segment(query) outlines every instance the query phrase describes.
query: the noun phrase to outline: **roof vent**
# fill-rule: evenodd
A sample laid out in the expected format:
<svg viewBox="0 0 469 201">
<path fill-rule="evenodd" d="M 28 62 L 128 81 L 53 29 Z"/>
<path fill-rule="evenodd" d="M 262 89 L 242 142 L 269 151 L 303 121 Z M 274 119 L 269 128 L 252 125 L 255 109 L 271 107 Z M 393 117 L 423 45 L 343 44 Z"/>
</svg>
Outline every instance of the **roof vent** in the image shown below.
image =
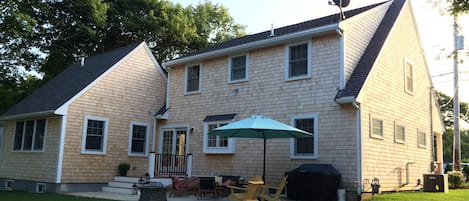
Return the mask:
<svg viewBox="0 0 469 201">
<path fill-rule="evenodd" d="M 274 29 L 274 24 L 271 24 L 271 30 L 270 37 L 271 37 L 275 36 Z"/>
<path fill-rule="evenodd" d="M 82 57 L 80 58 L 81 62 L 81 67 L 84 67 L 85 63 L 85 57 Z"/>
</svg>

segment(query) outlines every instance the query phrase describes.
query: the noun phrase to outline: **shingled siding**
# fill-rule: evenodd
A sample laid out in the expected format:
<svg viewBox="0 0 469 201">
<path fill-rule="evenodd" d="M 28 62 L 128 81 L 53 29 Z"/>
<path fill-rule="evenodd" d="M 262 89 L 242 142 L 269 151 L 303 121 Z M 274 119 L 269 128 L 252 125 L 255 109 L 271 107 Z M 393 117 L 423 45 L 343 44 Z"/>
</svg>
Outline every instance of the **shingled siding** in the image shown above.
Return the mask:
<svg viewBox="0 0 469 201">
<path fill-rule="evenodd" d="M 439 109 L 430 103 L 430 90 L 431 84 L 420 42 L 410 10 L 409 3 L 403 9 L 397 23 L 391 32 L 382 52 L 368 78 L 364 87 L 359 96 L 359 102 L 361 102 L 363 150 L 362 154 L 363 176 L 366 191 L 371 191 L 369 183 L 375 177 L 379 179 L 382 191 L 394 190 L 401 188 L 417 188 L 418 178 L 422 183 L 423 179 L 422 174 L 430 173 L 430 166 L 432 159 L 432 142 L 430 105 L 433 112 Z M 404 70 L 405 56 L 414 63 L 414 94 L 405 93 Z M 370 115 L 383 120 L 384 124 L 384 137 L 380 139 L 370 137 Z M 394 139 L 394 126 L 396 121 L 405 127 L 405 143 L 396 143 Z M 417 136 L 418 131 L 426 132 L 426 148 L 418 147 Z M 434 112 L 433 119 L 435 132 L 441 132 L 438 114 Z M 409 182 L 407 185 L 406 176 L 407 170 L 409 170 Z M 405 168 L 408 162 L 408 169 Z"/>
<path fill-rule="evenodd" d="M 350 19 L 347 19 L 339 25 L 344 29 L 345 44 L 345 82 L 348 81 L 361 56 L 367 47 L 370 41 L 383 18 L 391 3 L 388 3 L 381 6 L 376 7 L 365 14 L 360 14 Z"/>
<path fill-rule="evenodd" d="M 122 162 L 129 162 L 135 170 L 131 169 L 127 174 L 141 176 L 148 171 L 148 157 L 128 156 L 129 129 L 131 121 L 136 121 L 150 124 L 150 142 L 152 142 L 153 121 L 148 111 L 156 110 L 164 104 L 166 92 L 165 88 L 166 84 L 162 76 L 155 67 L 141 44 L 116 68 L 107 74 L 95 85 L 70 105 L 68 112 L 63 163 L 62 183 L 101 182 L 109 182 L 113 176 L 118 175 L 117 166 Z M 86 115 L 109 118 L 107 148 L 105 155 L 82 154 L 83 123 Z"/>
<path fill-rule="evenodd" d="M 58 145 L 60 140 L 59 133 L 60 131 L 61 117 L 42 117 L 46 119 L 46 128 L 47 128 L 45 136 L 44 151 L 13 151 L 14 137 L 16 121 L 7 121 L 5 126 L 4 140 L 3 149 L 0 153 L 2 153 L 0 164 L 0 178 L 4 178 L 17 180 L 24 180 L 46 182 L 54 183 L 56 178 Z M 23 160 L 18 160 L 19 157 Z"/>
<path fill-rule="evenodd" d="M 332 163 L 343 175 L 343 181 L 348 182 L 356 181 L 356 147 L 355 110 L 349 106 L 340 106 L 333 101 L 339 84 L 339 54 L 337 50 L 339 44 L 337 35 L 330 35 L 312 39 L 312 77 L 307 79 L 292 81 L 285 81 L 285 46 L 276 46 L 264 49 L 249 51 L 249 78 L 248 82 L 229 84 L 227 79 L 228 65 L 228 56 L 199 62 L 202 66 L 202 81 L 200 94 L 184 95 L 184 88 L 185 66 L 175 66 L 170 68 L 171 97 L 169 119 L 165 127 L 180 125 L 186 125 L 194 128 L 194 132 L 189 135 L 190 143 L 188 151 L 194 155 L 194 174 L 205 175 L 216 175 L 225 174 L 240 175 L 246 177 L 262 174 L 262 139 L 235 139 L 236 145 L 235 154 L 204 154 L 202 145 L 204 128 L 202 120 L 208 115 L 237 113 L 236 121 L 255 114 L 267 116 L 285 123 L 290 124 L 290 118 L 294 115 L 317 113 L 319 121 L 318 129 L 319 141 L 319 158 L 315 160 L 302 160 L 290 159 L 290 139 L 272 139 L 267 141 L 267 148 L 266 177 L 268 182 L 279 182 L 284 173 L 304 163 Z"/>
</svg>

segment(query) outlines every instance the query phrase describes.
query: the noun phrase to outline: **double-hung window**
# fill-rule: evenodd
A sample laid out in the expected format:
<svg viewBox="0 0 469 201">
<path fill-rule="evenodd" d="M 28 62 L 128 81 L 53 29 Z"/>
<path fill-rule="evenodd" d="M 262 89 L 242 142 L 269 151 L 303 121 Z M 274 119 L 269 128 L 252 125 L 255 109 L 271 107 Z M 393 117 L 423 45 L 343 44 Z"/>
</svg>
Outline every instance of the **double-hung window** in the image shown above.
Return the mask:
<svg viewBox="0 0 469 201">
<path fill-rule="evenodd" d="M 90 116 L 85 116 L 83 129 L 82 146 L 82 153 L 93 154 L 106 154 L 107 138 L 108 128 L 108 124 L 109 120 L 107 118 Z"/>
<path fill-rule="evenodd" d="M 414 79 L 413 62 L 408 59 L 405 59 L 405 91 L 408 93 L 413 94 L 414 90 Z"/>
<path fill-rule="evenodd" d="M 188 93 L 196 93 L 200 92 L 201 72 L 201 65 L 191 65 L 193 66 L 188 66 L 186 67 L 186 71 L 185 92 Z"/>
<path fill-rule="evenodd" d="M 426 148 L 426 133 L 422 131 L 418 131 L 417 139 L 418 143 L 418 147 L 422 148 Z"/>
<path fill-rule="evenodd" d="M 313 135 L 312 137 L 296 138 L 291 138 L 290 153 L 290 158 L 297 159 L 314 159 L 318 158 L 318 136 L 317 138 L 318 130 L 318 115 L 316 112 L 315 114 L 297 115 L 291 117 L 291 122 L 292 126 L 305 131 L 312 133 Z"/>
<path fill-rule="evenodd" d="M 384 125 L 383 120 L 375 117 L 370 117 L 370 136 L 376 138 L 383 139 L 384 135 Z"/>
<path fill-rule="evenodd" d="M 233 83 L 238 82 L 247 81 L 248 79 L 248 56 L 247 54 L 245 55 L 229 57 L 229 69 L 228 76 L 229 82 Z"/>
<path fill-rule="evenodd" d="M 395 124 L 395 142 L 400 143 L 404 143 L 405 141 L 405 132 L 406 130 L 404 126 L 399 124 Z"/>
<path fill-rule="evenodd" d="M 311 76 L 311 64 L 312 64 L 311 60 L 312 56 L 311 51 L 312 41 L 307 42 L 286 46 L 286 57 L 285 80 L 293 80 L 307 78 Z"/>
<path fill-rule="evenodd" d="M 147 123 L 131 122 L 130 126 L 129 141 L 129 155 L 138 156 L 146 156 L 148 152 L 149 130 L 149 124 Z"/>
<path fill-rule="evenodd" d="M 15 134 L 14 141 L 13 150 L 18 151 L 42 151 L 44 147 L 44 143 L 46 126 L 46 119 L 39 119 L 37 120 L 32 120 L 20 121 L 16 122 Z"/>
</svg>

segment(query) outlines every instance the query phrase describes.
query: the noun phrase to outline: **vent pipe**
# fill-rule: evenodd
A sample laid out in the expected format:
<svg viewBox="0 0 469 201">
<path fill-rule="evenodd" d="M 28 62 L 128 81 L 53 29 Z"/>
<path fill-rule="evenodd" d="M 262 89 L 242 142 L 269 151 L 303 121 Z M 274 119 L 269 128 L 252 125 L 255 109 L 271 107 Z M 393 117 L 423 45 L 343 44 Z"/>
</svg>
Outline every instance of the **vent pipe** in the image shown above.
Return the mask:
<svg viewBox="0 0 469 201">
<path fill-rule="evenodd" d="M 274 24 L 271 24 L 271 30 L 270 37 L 271 37 L 275 36 L 274 29 Z"/>
</svg>

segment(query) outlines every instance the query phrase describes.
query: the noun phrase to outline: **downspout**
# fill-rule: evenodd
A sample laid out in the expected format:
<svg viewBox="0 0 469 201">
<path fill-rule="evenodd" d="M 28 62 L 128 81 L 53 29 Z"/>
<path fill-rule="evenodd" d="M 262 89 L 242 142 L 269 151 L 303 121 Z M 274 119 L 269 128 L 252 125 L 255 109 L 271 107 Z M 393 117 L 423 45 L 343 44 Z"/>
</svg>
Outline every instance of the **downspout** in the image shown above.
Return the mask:
<svg viewBox="0 0 469 201">
<path fill-rule="evenodd" d="M 153 129 L 152 140 L 153 140 L 151 152 L 155 152 L 156 144 L 156 138 L 157 124 L 157 120 L 155 116 L 153 114 Z"/>
<path fill-rule="evenodd" d="M 66 128 L 67 118 L 67 114 L 65 114 L 64 116 L 63 114 L 61 121 L 60 138 L 58 154 L 57 166 L 56 179 L 55 183 L 61 183 L 62 170 L 63 166 L 64 145 L 65 141 Z"/>
<path fill-rule="evenodd" d="M 357 195 L 361 195 L 362 191 L 362 148 L 361 141 L 362 143 L 361 136 L 361 110 L 360 103 L 356 102 L 355 98 L 352 103 L 352 105 L 356 110 L 356 131 L 357 137 L 356 135 L 357 151 L 357 168 Z"/>
</svg>

